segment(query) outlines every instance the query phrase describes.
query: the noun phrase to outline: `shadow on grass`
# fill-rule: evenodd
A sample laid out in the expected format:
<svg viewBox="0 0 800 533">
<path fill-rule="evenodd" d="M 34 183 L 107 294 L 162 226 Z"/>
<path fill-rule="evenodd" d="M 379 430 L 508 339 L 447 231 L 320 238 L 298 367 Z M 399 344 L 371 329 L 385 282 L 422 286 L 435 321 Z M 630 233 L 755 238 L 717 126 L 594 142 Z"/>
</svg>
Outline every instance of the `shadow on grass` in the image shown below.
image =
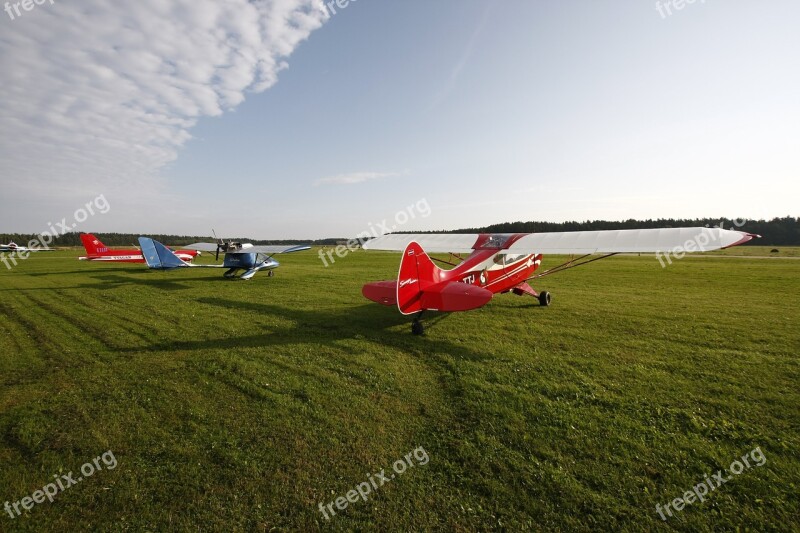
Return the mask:
<svg viewBox="0 0 800 533">
<path fill-rule="evenodd" d="M 426 315 L 424 320 L 428 334 L 422 337 L 412 335 L 410 331 L 411 318 L 399 314 L 395 309 L 372 304 L 340 309 L 323 309 L 311 310 L 290 308 L 267 303 L 240 302 L 216 298 L 199 298 L 198 303 L 216 306 L 231 310 L 231 319 L 236 319 L 235 312 L 245 312 L 272 315 L 291 321 L 292 325 L 277 328 L 263 333 L 243 336 L 201 340 L 165 342 L 148 347 L 125 350 L 131 352 L 162 351 L 186 351 L 275 346 L 284 345 L 323 344 L 343 340 L 366 340 L 402 350 L 421 353 L 442 352 L 475 361 L 486 359 L 486 355 L 435 336 L 436 324 L 446 318 L 447 314 Z M 409 327 L 406 332 L 390 331 L 401 324 Z"/>
<path fill-rule="evenodd" d="M 41 287 L 25 287 L 0 289 L 0 291 L 46 291 L 70 289 L 78 289 L 107 290 L 129 285 L 142 285 L 168 291 L 184 290 L 196 288 L 189 284 L 194 282 L 229 283 L 235 283 L 241 280 L 225 278 L 220 275 L 211 275 L 175 278 L 169 279 L 173 274 L 166 272 L 157 272 L 146 269 L 142 270 L 133 270 L 121 268 L 110 268 L 97 271 L 79 271 L 51 273 L 47 275 L 75 274 L 79 273 L 98 281 L 73 285 L 56 285 Z M 36 273 L 31 276 L 41 276 L 46 274 Z"/>
<path fill-rule="evenodd" d="M 213 272 L 197 273 L 201 274 L 189 277 L 185 275 L 177 276 L 174 272 L 168 271 L 142 270 L 141 273 L 136 273 L 134 277 L 129 277 L 112 274 L 92 277 L 105 283 L 121 285 L 131 283 L 171 290 L 197 288 L 187 285 L 195 282 L 210 283 L 221 283 L 226 284 L 243 282 L 235 278 L 226 278 L 221 275 L 221 271 Z"/>
<path fill-rule="evenodd" d="M 98 267 L 94 265 L 89 266 L 80 269 L 67 271 L 53 271 L 29 273 L 28 275 L 32 277 L 50 277 L 54 275 L 82 275 L 115 272 L 122 272 L 134 274 L 148 271 L 142 264 L 128 264 L 128 267 L 118 266 L 112 266 Z"/>
</svg>

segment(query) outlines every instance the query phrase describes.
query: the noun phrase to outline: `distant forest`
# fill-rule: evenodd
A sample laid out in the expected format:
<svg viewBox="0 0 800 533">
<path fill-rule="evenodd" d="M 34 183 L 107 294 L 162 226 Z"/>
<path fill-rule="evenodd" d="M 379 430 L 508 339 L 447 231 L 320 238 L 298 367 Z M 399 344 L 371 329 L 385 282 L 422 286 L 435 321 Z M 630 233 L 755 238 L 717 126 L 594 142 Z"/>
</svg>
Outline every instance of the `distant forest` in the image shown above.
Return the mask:
<svg viewBox="0 0 800 533">
<path fill-rule="evenodd" d="M 103 244 L 114 247 L 138 247 L 138 238 L 141 234 L 117 233 L 94 233 Z M 209 236 L 185 236 L 158 234 L 148 234 L 147 236 L 170 246 L 182 246 L 199 242 L 217 242 L 216 238 Z M 337 243 L 339 239 L 325 239 L 313 241 L 305 240 L 260 240 L 245 238 L 226 239 L 226 241 L 247 242 L 259 245 L 284 244 L 288 245 L 303 244 L 331 245 Z M 47 246 L 54 247 L 83 247 L 79 237 L 81 233 L 69 232 L 55 239 Z M 7 243 L 13 241 L 20 245 L 25 245 L 37 236 L 32 234 L 0 234 L 0 243 Z"/>
<path fill-rule="evenodd" d="M 600 220 L 579 222 L 573 221 L 559 223 L 531 221 L 527 222 L 506 222 L 478 228 L 421 232 L 429 233 L 522 233 L 572 231 L 675 227 L 688 227 L 707 226 L 744 231 L 761 235 L 761 239 L 751 241 L 750 245 L 783 246 L 800 246 L 800 218 L 785 217 L 768 220 L 739 220 L 711 218 L 697 219 L 671 219 L 611 221 Z M 312 240 L 262 240 L 245 238 L 225 239 L 265 245 L 272 244 L 292 244 L 334 245 L 348 240 L 347 237 Z M 184 236 L 159 234 L 149 236 L 170 246 L 182 246 L 197 242 L 216 242 L 212 236 Z M 138 234 L 116 233 L 96 233 L 97 237 L 105 244 L 111 246 L 138 246 Z M 49 246 L 58 247 L 81 246 L 79 233 L 66 233 L 53 241 Z M 0 234 L 0 243 L 15 242 L 23 246 L 37 236 L 30 234 Z"/>
</svg>

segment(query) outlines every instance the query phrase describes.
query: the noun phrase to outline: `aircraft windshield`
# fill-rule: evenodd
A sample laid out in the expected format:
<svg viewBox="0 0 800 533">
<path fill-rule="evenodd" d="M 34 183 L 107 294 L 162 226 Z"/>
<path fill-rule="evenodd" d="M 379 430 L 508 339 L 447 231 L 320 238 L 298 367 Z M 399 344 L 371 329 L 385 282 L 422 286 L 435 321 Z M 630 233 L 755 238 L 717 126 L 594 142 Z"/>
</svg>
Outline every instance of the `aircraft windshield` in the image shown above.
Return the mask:
<svg viewBox="0 0 800 533">
<path fill-rule="evenodd" d="M 504 248 L 506 243 L 513 235 L 511 234 L 494 234 L 489 236 L 485 242 L 481 245 L 479 249 L 500 249 Z"/>
</svg>

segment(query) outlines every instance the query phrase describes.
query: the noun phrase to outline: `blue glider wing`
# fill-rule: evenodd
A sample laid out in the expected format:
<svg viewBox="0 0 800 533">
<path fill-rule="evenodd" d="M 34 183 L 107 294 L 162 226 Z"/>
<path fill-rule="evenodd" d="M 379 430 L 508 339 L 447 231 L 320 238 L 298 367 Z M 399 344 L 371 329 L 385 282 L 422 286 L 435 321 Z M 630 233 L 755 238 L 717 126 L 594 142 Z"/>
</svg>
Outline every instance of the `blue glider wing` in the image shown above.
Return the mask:
<svg viewBox="0 0 800 533">
<path fill-rule="evenodd" d="M 165 246 L 159 242 L 147 237 L 139 237 L 139 241 L 143 256 L 149 268 L 164 270 L 192 266 L 179 258 Z"/>
</svg>

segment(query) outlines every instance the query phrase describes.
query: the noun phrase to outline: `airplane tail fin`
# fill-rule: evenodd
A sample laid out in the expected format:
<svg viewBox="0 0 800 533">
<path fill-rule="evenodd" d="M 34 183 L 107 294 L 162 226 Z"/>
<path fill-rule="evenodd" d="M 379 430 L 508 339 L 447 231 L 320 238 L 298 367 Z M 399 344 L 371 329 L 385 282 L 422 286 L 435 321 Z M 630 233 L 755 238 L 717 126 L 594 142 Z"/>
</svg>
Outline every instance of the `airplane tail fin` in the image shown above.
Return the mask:
<svg viewBox="0 0 800 533">
<path fill-rule="evenodd" d="M 154 269 L 159 269 L 163 270 L 191 266 L 179 258 L 170 250 L 165 246 L 159 242 L 147 237 L 139 237 L 139 242 L 142 250 L 142 254 L 149 268 Z"/>
<path fill-rule="evenodd" d="M 433 310 L 446 312 L 463 311 L 480 307 L 487 303 L 492 297 L 491 291 L 477 286 L 457 281 L 442 281 L 445 272 L 436 265 L 418 243 L 412 241 L 405 249 L 401 262 L 397 284 L 397 304 L 401 313 L 407 315 L 426 310 Z"/>
<path fill-rule="evenodd" d="M 435 265 L 419 244 L 412 241 L 406 248 L 403 254 L 400 266 L 397 284 L 397 304 L 400 312 L 406 315 L 422 311 L 422 296 L 424 290 L 440 282 L 441 269 Z"/>
<path fill-rule="evenodd" d="M 109 250 L 108 248 L 92 234 L 81 234 L 80 237 L 83 245 L 86 251 L 88 256 L 94 256 L 101 255 Z"/>
</svg>

